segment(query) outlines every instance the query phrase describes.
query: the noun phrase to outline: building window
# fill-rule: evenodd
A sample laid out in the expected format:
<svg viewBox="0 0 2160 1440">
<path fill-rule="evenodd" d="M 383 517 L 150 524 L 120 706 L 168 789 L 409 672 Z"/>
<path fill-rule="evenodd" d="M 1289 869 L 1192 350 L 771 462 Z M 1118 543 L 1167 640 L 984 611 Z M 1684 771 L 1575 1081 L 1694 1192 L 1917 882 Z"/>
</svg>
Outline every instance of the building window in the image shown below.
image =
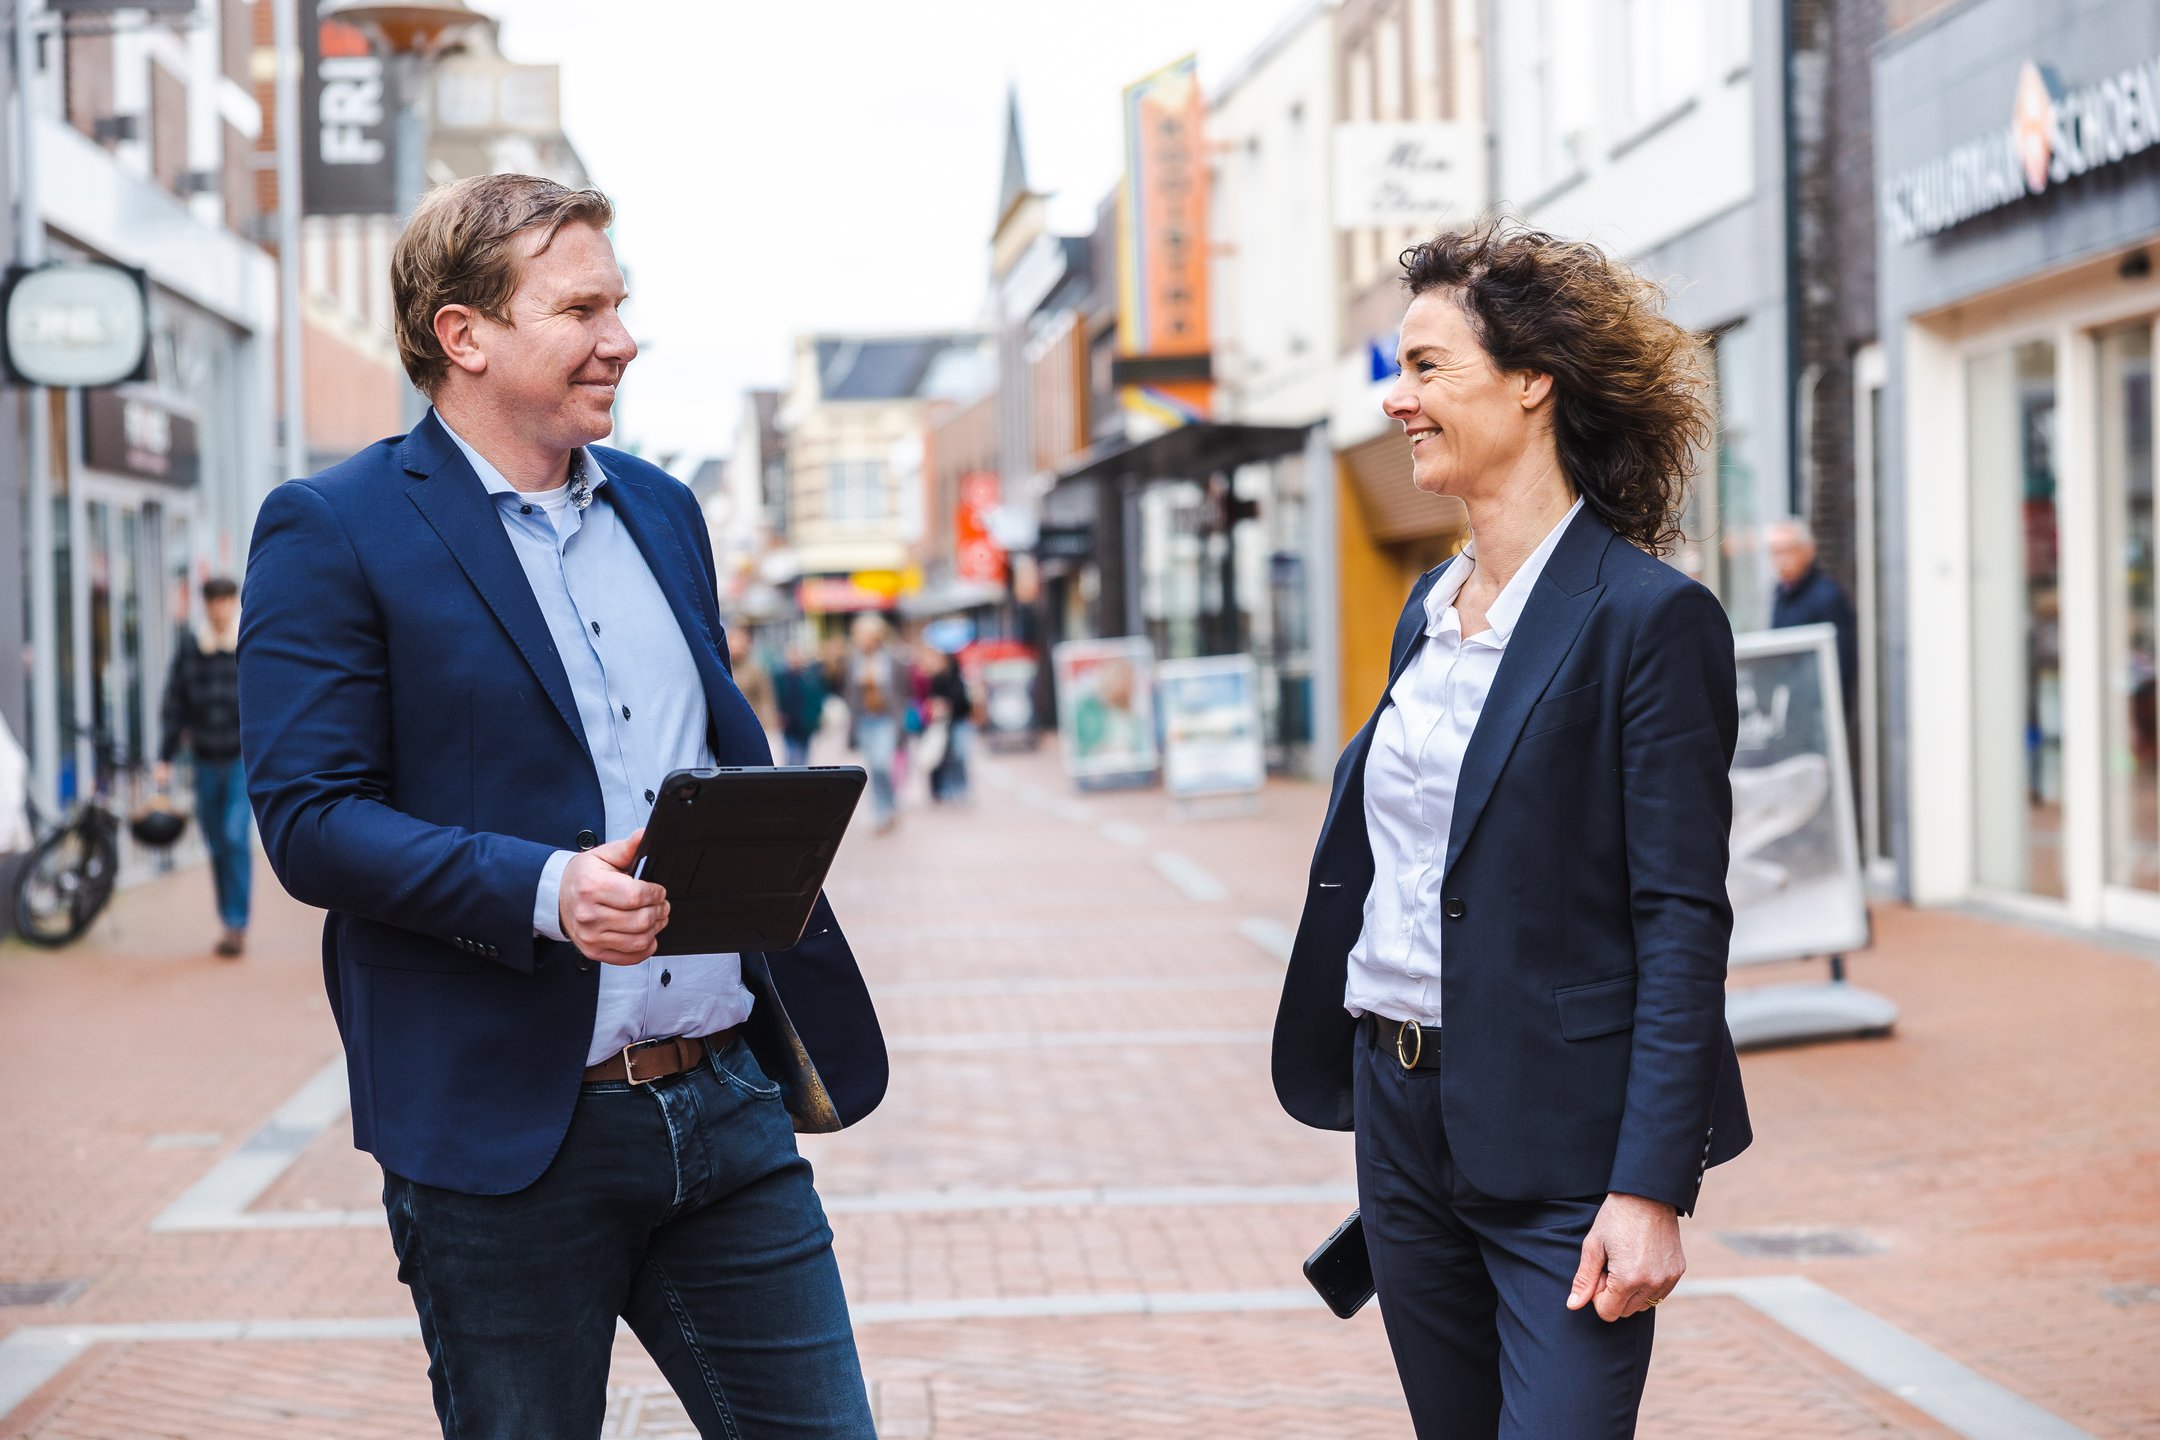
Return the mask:
<svg viewBox="0 0 2160 1440">
<path fill-rule="evenodd" d="M 1705 69 L 1705 21 L 1700 0 L 1620 0 L 1626 63 L 1621 67 L 1625 123 L 1631 127 L 1648 123 L 1672 110 L 1700 88 Z"/>
<path fill-rule="evenodd" d="M 843 460 L 829 463 L 827 467 L 827 518 L 836 521 L 875 521 L 887 518 L 886 468 L 882 461 L 870 460 Z"/>
<path fill-rule="evenodd" d="M 1974 708 L 1975 877 L 1983 887 L 2062 898 L 2066 893 L 2063 869 L 2061 651 L 2057 493 L 2057 348 L 2051 341 L 2035 341 L 1975 357 L 1967 366 L 1970 475 Z"/>
</svg>

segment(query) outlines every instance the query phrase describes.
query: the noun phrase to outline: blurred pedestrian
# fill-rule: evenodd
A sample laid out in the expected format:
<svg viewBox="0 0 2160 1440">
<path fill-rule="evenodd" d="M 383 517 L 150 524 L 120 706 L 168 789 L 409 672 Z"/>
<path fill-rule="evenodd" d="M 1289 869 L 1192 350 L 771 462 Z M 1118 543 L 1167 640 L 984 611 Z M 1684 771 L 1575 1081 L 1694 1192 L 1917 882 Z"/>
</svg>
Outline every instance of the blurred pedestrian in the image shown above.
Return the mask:
<svg viewBox="0 0 2160 1440">
<path fill-rule="evenodd" d="M 932 650 L 928 696 L 934 718 L 943 722 L 945 737 L 943 753 L 929 776 L 932 799 L 947 804 L 965 799 L 969 788 L 968 766 L 974 742 L 974 708 L 967 681 L 955 656 Z"/>
<path fill-rule="evenodd" d="M 844 694 L 850 713 L 853 738 L 868 771 L 875 831 L 888 833 L 898 821 L 895 762 L 905 722 L 909 690 L 907 667 L 892 647 L 886 622 L 874 612 L 858 615 L 851 626 L 852 649 L 848 656 Z"/>
<path fill-rule="evenodd" d="M 159 758 L 152 772 L 158 790 L 170 789 L 173 761 L 184 749 L 191 756 L 197 821 L 208 848 L 221 935 L 213 947 L 218 957 L 239 958 L 244 952 L 250 911 L 252 858 L 250 814 L 240 735 L 238 662 L 236 656 L 239 616 L 238 587 L 232 578 L 215 575 L 202 584 L 205 623 L 179 638 L 164 690 Z"/>
<path fill-rule="evenodd" d="M 1773 600 L 1771 624 L 1776 629 L 1823 623 L 1835 626 L 1836 648 L 1843 702 L 1849 713 L 1856 704 L 1858 675 L 1856 617 L 1850 599 L 1836 581 L 1819 567 L 1815 537 L 1805 521 L 1790 517 L 1774 520 L 1767 528 L 1766 543 L 1777 580 Z"/>
<path fill-rule="evenodd" d="M 1393 629 L 1389 688 L 1339 764 L 1276 1024 L 1272 1074 L 1289 1113 L 1318 1128 L 1353 1129 L 1363 1234 L 1384 1323 L 1418 1436 L 1613 1439 L 1634 1435 L 1659 1305 L 1685 1269 L 1679 1217 L 1694 1208 L 1706 1169 L 1739 1153 L 1751 1136 L 1723 1003 L 1732 914 L 1725 887 L 1737 710 L 1733 633 L 1714 595 L 1653 557 L 1678 541 L 1686 484 L 1708 423 L 1698 342 L 1663 315 L 1657 289 L 1593 247 L 1492 220 L 1404 252 L 1409 303 L 1385 410 L 1407 436 L 1416 488 L 1468 508 L 1470 546 L 1420 578 Z"/>
<path fill-rule="evenodd" d="M 811 745 L 822 724 L 827 690 L 823 668 L 800 642 L 789 642 L 782 665 L 772 679 L 787 766 L 808 765 Z"/>
<path fill-rule="evenodd" d="M 605 447 L 618 385 L 637 349 L 618 312 L 625 297 L 605 196 L 526 175 L 492 174 L 435 186 L 419 204 L 392 253 L 392 306 L 401 360 L 432 406 L 410 435 L 378 443 L 326 473 L 278 486 L 262 503 L 249 565 L 240 671 L 250 780 L 272 865 L 296 899 L 326 909 L 325 972 L 347 1055 L 355 1141 L 380 1161 L 390 1236 L 417 1311 L 445 1436 L 599 1437 L 620 1318 L 650 1351 L 700 1434 L 867 1440 L 875 1433 L 829 1228 L 792 1129 L 836 1130 L 868 1112 L 887 1083 L 883 1046 L 852 955 L 822 899 L 802 944 L 774 954 L 657 955 L 670 897 L 630 873 L 656 789 L 675 768 L 768 765 L 768 741 L 725 668 L 706 522 L 688 488 L 637 456 Z"/>
<path fill-rule="evenodd" d="M 756 646 L 745 627 L 727 632 L 731 672 L 740 691 L 764 730 L 770 733 L 779 729 L 779 717 L 771 675 L 756 653 Z"/>
</svg>

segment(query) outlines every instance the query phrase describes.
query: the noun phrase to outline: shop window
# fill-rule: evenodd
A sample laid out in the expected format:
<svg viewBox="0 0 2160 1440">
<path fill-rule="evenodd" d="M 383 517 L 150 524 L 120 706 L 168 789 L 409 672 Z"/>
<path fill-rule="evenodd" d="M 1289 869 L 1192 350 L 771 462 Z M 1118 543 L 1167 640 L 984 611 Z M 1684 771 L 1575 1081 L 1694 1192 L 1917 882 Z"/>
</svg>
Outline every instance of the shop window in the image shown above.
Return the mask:
<svg viewBox="0 0 2160 1440">
<path fill-rule="evenodd" d="M 1760 630 L 1768 626 L 1771 578 L 1763 550 L 1763 525 L 1778 517 L 1778 507 L 1766 505 L 1760 492 L 1766 479 L 1760 457 L 1767 441 L 1757 420 L 1755 397 L 1761 373 L 1760 338 L 1757 328 L 1741 322 L 1717 333 L 1709 343 L 1714 389 L 1714 434 L 1708 474 L 1699 477 L 1681 524 L 1687 540 L 1674 562 L 1718 593 L 1737 632 Z"/>
<path fill-rule="evenodd" d="M 2156 682 L 2153 339 L 2151 322 L 2144 321 L 2103 332 L 2098 338 L 2098 462 L 2104 518 L 2102 530 L 2106 571 L 2106 781 L 2108 824 L 2107 867 L 2111 884 L 2147 891 L 2160 891 L 2160 740 L 2156 740 L 2155 687 Z"/>
<path fill-rule="evenodd" d="M 2037 341 L 1975 357 L 1968 365 L 1974 703 L 1975 876 L 1983 886 L 2059 898 L 2066 894 L 2063 869 L 2061 653 L 2057 492 L 2057 347 L 2050 341 Z M 1914 642 L 1925 643 L 1924 620 Z"/>
</svg>

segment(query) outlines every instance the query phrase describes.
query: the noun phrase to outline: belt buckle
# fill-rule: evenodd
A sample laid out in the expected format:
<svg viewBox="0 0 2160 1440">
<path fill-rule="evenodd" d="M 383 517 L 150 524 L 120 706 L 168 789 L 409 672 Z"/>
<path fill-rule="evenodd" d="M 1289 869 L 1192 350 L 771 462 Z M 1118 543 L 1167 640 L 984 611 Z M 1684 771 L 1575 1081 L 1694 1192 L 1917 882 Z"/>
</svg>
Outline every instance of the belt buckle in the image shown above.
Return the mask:
<svg viewBox="0 0 2160 1440">
<path fill-rule="evenodd" d="M 1399 1025 L 1395 1044 L 1396 1056 L 1402 1068 L 1407 1071 L 1415 1068 L 1422 1057 L 1422 1028 L 1416 1020 L 1403 1020 Z M 1413 1042 L 1409 1052 L 1405 1053 L 1405 1038 Z"/>
<path fill-rule="evenodd" d="M 660 1075 L 640 1079 L 635 1075 L 631 1055 L 631 1051 L 669 1042 L 648 1039 L 627 1044 L 620 1053 L 625 1071 L 625 1079 L 634 1086 L 649 1085 L 664 1077 Z"/>
</svg>

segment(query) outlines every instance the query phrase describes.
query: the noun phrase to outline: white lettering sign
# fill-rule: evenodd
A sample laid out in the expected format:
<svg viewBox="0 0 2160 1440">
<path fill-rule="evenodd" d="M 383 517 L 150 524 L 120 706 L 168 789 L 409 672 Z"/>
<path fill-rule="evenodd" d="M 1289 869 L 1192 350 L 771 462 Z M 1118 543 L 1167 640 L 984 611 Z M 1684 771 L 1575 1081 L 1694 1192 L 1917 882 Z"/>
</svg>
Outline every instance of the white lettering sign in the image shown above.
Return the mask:
<svg viewBox="0 0 2160 1440">
<path fill-rule="evenodd" d="M 1339 229 L 1408 225 L 1431 228 L 1476 213 L 1485 204 L 1482 134 L 1474 127 L 1454 122 L 1352 122 L 1337 125 L 1334 140 L 1334 222 Z"/>
<path fill-rule="evenodd" d="M 363 132 L 381 125 L 384 119 L 384 90 L 381 61 L 374 57 L 325 57 L 320 61 L 321 92 L 318 117 L 321 125 L 320 157 L 325 164 L 374 165 L 383 161 L 386 146 Z"/>
</svg>

